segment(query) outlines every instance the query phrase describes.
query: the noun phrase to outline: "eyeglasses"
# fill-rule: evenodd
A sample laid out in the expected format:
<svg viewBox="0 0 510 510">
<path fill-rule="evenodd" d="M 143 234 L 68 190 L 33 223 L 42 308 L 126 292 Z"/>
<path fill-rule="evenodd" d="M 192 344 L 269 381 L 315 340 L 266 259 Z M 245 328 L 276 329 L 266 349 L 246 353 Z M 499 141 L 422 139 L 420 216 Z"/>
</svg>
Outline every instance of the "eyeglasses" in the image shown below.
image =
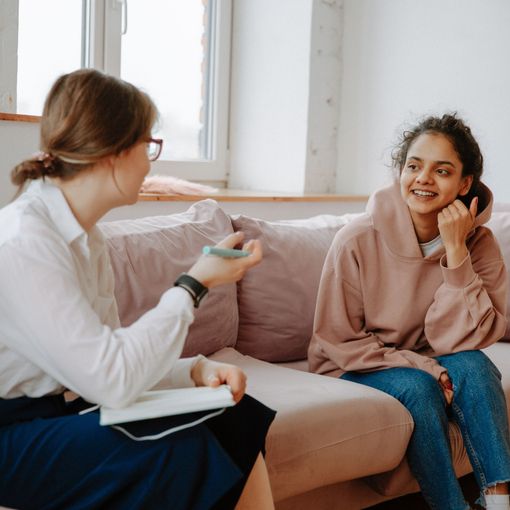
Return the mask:
<svg viewBox="0 0 510 510">
<path fill-rule="evenodd" d="M 149 138 L 146 143 L 146 148 L 148 157 L 150 161 L 154 161 L 158 159 L 161 153 L 163 144 L 163 140 L 161 139 Z"/>
</svg>

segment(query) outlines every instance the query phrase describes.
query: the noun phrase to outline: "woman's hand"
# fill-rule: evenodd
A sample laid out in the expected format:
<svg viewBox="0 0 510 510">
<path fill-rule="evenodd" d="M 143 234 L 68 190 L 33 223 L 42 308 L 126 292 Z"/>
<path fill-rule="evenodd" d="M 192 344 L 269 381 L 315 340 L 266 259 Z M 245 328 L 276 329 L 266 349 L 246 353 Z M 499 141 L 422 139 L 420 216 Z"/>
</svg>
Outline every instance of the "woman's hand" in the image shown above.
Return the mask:
<svg viewBox="0 0 510 510">
<path fill-rule="evenodd" d="M 246 386 L 246 375 L 239 367 L 232 365 L 213 361 L 203 358 L 196 363 L 191 371 L 191 377 L 197 386 L 205 386 L 216 387 L 222 384 L 226 384 L 230 386 L 233 397 L 236 403 L 240 401 L 245 392 Z"/>
<path fill-rule="evenodd" d="M 454 394 L 453 385 L 449 377 L 447 372 L 443 372 L 440 377 L 438 382 L 442 389 L 444 394 L 445 399 L 448 405 L 452 404 Z"/>
<path fill-rule="evenodd" d="M 259 263 L 262 259 L 262 248 L 259 240 L 252 240 L 243 245 L 242 249 L 251 253 L 249 256 L 237 258 L 224 258 L 212 255 L 202 255 L 187 273 L 207 287 L 210 288 L 223 284 L 236 282 L 242 278 L 247 270 Z M 216 246 L 223 248 L 233 248 L 243 241 L 244 235 L 241 231 L 230 235 Z"/>
<path fill-rule="evenodd" d="M 442 241 L 445 247 L 448 267 L 458 267 L 468 254 L 466 243 L 467 234 L 473 229 L 477 211 L 478 197 L 474 197 L 468 209 L 461 201 L 457 199 L 441 211 L 438 215 L 438 226 Z"/>
</svg>

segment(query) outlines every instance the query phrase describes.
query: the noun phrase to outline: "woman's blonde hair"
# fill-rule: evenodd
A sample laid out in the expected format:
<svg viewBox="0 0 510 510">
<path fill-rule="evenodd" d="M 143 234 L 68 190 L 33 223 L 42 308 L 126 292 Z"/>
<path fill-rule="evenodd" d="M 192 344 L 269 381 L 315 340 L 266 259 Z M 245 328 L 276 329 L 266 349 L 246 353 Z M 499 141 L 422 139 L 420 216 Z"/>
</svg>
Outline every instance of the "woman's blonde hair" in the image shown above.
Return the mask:
<svg viewBox="0 0 510 510">
<path fill-rule="evenodd" d="M 40 154 L 20 163 L 11 171 L 11 181 L 19 187 L 18 194 L 22 190 L 26 181 L 48 176 L 69 179 L 81 171 L 92 166 L 106 156 L 117 155 L 142 140 L 150 137 L 152 128 L 157 118 L 157 110 L 149 96 L 131 84 L 93 69 L 83 69 L 58 77 L 46 98 L 41 121 Z"/>
</svg>

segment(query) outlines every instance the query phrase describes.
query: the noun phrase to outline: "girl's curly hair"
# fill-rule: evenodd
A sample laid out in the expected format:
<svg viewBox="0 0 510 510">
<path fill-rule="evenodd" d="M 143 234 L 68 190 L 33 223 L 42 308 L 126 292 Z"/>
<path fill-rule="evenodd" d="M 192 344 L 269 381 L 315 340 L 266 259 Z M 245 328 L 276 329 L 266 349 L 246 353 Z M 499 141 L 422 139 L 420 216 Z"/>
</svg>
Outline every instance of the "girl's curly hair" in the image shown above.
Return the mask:
<svg viewBox="0 0 510 510">
<path fill-rule="evenodd" d="M 467 195 L 460 197 L 468 208 L 473 197 L 477 195 L 477 191 L 481 176 L 483 172 L 483 157 L 478 144 L 470 129 L 461 118 L 455 113 L 445 114 L 440 117 L 433 116 L 429 116 L 420 121 L 416 126 L 403 132 L 399 141 L 392 151 L 392 156 L 393 166 L 400 174 L 404 166 L 410 146 L 422 134 L 429 133 L 433 133 L 441 134 L 448 138 L 452 144 L 463 166 L 462 171 L 462 177 L 473 175 L 473 181 L 470 189 Z"/>
</svg>

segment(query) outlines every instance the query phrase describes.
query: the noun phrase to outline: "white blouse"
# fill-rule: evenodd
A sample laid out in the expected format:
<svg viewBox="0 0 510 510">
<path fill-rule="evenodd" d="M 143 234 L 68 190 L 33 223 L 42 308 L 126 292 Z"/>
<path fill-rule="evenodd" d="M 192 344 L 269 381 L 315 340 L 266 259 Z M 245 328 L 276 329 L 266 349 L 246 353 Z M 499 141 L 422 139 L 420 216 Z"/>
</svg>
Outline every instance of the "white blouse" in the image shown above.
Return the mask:
<svg viewBox="0 0 510 510">
<path fill-rule="evenodd" d="M 47 181 L 38 180 L 31 183 L 26 192 L 15 201 L 0 210 L 0 398 L 33 397 L 62 393 L 67 387 L 90 402 L 113 407 L 120 407 L 134 400 L 139 394 L 164 380 L 165 386 L 176 387 L 193 386 L 189 371 L 197 358 L 179 359 L 189 327 L 195 318 L 192 299 L 184 289 L 177 287 L 165 291 L 158 305 L 128 327 L 120 327 L 114 292 L 114 278 L 105 241 L 99 229 L 94 226 L 87 234 L 77 221 L 59 188 Z"/>
</svg>

